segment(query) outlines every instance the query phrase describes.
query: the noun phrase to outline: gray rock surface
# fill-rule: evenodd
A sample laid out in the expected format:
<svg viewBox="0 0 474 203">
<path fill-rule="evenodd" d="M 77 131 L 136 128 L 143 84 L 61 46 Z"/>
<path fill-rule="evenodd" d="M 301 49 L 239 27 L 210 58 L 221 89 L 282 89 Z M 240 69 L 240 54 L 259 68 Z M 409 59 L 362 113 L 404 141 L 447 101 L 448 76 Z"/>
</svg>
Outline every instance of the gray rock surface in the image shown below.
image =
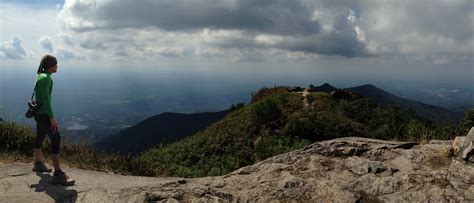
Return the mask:
<svg viewBox="0 0 474 203">
<path fill-rule="evenodd" d="M 467 146 L 467 148 L 466 146 L 462 152 L 461 157 L 464 160 L 470 161 L 470 158 L 473 154 L 474 156 L 474 149 L 473 142 L 470 142 Z"/>
<path fill-rule="evenodd" d="M 224 176 L 208 177 L 189 179 L 174 177 L 151 177 L 125 176 L 72 168 L 63 168 L 76 182 L 75 186 L 66 187 L 50 184 L 51 173 L 36 173 L 31 171 L 32 163 L 0 163 L 0 202 L 141 202 L 145 201 L 162 202 L 474 202 L 474 165 L 454 159 L 447 152 L 454 147 L 450 144 L 420 144 L 409 142 L 396 142 L 354 137 L 348 137 L 314 143 L 302 149 L 271 157 L 255 164 L 244 167 Z"/>
<path fill-rule="evenodd" d="M 466 139 L 466 136 L 459 136 L 455 138 L 453 142 L 453 150 L 455 154 L 457 154 L 461 152 L 463 147 L 464 140 Z"/>
<path fill-rule="evenodd" d="M 474 142 L 474 127 L 471 127 L 471 128 L 467 135 L 465 140 L 464 141 L 463 145 L 466 146 L 470 143 L 473 142 Z"/>
<path fill-rule="evenodd" d="M 453 151 L 456 156 L 461 160 L 472 163 L 474 163 L 474 149 L 473 145 L 474 139 L 474 127 L 472 127 L 466 136 L 462 136 L 456 137 L 453 143 Z"/>
</svg>

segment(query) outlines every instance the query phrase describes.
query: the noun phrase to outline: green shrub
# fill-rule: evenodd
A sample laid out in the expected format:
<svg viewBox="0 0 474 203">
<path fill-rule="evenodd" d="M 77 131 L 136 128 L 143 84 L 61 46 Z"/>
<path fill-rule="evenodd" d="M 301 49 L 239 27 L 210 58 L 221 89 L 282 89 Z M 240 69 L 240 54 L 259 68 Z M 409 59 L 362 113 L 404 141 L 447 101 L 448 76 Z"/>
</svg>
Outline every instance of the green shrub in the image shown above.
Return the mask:
<svg viewBox="0 0 474 203">
<path fill-rule="evenodd" d="M 470 129 L 472 127 L 474 127 L 474 108 L 472 108 L 468 110 L 465 113 L 464 119 L 463 120 L 463 124 L 465 128 Z"/>
<path fill-rule="evenodd" d="M 5 122 L 0 122 L 0 150 L 4 152 L 19 152 L 22 154 L 31 154 L 33 145 L 34 137 L 33 131 L 28 128 L 23 127 L 13 123 Z"/>
<path fill-rule="evenodd" d="M 261 101 L 252 105 L 250 110 L 251 114 L 251 118 L 254 123 L 260 124 L 267 123 L 274 120 L 278 119 L 281 113 L 279 108 L 277 102 L 272 99 L 266 99 L 268 100 Z"/>
<path fill-rule="evenodd" d="M 244 102 L 240 102 L 236 104 L 232 104 L 229 110 L 232 111 L 233 111 L 237 110 L 241 108 L 246 104 Z"/>
<path fill-rule="evenodd" d="M 264 87 L 260 89 L 256 92 L 252 92 L 251 95 L 251 103 L 257 102 L 258 101 L 262 99 L 271 95 L 279 94 L 288 92 L 288 87 L 280 86 L 278 87 L 270 88 Z"/>
</svg>

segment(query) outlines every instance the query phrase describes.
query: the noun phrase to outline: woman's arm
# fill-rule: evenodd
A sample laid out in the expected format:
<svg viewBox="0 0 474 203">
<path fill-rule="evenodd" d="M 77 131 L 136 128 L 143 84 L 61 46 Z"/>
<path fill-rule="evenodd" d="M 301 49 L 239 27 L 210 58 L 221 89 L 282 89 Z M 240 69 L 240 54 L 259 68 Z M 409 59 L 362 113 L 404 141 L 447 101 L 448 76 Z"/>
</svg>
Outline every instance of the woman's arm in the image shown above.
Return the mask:
<svg viewBox="0 0 474 203">
<path fill-rule="evenodd" d="M 51 95 L 50 93 L 52 82 L 50 78 L 46 77 L 47 78 L 43 78 L 38 81 L 38 88 L 39 88 L 37 92 L 38 98 L 42 106 L 40 107 L 44 109 L 48 115 L 49 118 L 53 120 L 54 116 L 52 109 L 51 102 Z"/>
<path fill-rule="evenodd" d="M 38 96 L 37 100 L 39 100 L 41 105 L 43 105 L 41 107 L 42 109 L 43 107 L 51 121 L 51 129 L 55 132 L 59 131 L 58 130 L 58 125 L 55 118 L 52 110 L 51 99 L 51 94 L 52 82 L 51 78 L 45 77 L 47 78 L 43 78 L 38 81 L 38 90 L 40 91 L 37 91 Z"/>
</svg>

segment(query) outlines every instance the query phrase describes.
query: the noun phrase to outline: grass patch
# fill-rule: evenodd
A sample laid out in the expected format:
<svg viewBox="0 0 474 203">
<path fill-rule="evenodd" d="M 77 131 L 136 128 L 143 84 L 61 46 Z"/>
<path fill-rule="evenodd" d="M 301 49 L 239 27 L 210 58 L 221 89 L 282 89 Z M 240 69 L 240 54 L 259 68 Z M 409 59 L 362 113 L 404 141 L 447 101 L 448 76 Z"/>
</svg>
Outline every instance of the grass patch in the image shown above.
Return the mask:
<svg viewBox="0 0 474 203">
<path fill-rule="evenodd" d="M 84 143 L 76 144 L 71 143 L 66 139 L 61 140 L 61 150 L 60 155 L 62 164 L 77 168 L 107 172 L 111 171 L 115 173 L 130 175 L 136 175 L 157 176 L 148 169 L 147 165 L 141 162 L 134 157 L 130 156 L 122 156 L 110 154 L 98 153 L 90 146 Z M 5 122 L 0 122 L 0 160 L 4 162 L 32 162 L 33 160 L 32 149 L 35 138 L 35 132 L 28 128 L 13 123 Z M 43 154 L 45 161 L 51 163 L 49 150 L 51 143 L 49 139 L 45 138 L 43 145 Z"/>
</svg>

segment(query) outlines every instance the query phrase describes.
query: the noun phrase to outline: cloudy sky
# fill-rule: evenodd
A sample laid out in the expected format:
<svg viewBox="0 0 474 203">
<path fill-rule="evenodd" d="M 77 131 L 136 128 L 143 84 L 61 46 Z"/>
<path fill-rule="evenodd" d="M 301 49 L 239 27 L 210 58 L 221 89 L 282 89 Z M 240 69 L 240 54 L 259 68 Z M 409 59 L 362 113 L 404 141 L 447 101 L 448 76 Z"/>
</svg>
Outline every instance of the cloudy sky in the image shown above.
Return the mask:
<svg viewBox="0 0 474 203">
<path fill-rule="evenodd" d="M 162 0 L 158 1 L 142 0 L 43 0 L 1 0 L 0 5 L 0 63 L 4 66 L 30 66 L 38 63 L 43 54 L 51 53 L 57 56 L 62 64 L 75 68 L 81 66 L 107 67 L 111 68 L 130 65 L 151 68 L 205 67 L 209 71 L 226 68 L 233 69 L 244 69 L 257 66 L 261 71 L 294 71 L 296 67 L 330 69 L 334 72 L 361 72 L 365 74 L 378 70 L 386 75 L 427 74 L 449 75 L 450 80 L 459 80 L 466 84 L 474 80 L 474 0 L 372 0 L 361 1 L 353 0 L 207 0 Z"/>
</svg>

